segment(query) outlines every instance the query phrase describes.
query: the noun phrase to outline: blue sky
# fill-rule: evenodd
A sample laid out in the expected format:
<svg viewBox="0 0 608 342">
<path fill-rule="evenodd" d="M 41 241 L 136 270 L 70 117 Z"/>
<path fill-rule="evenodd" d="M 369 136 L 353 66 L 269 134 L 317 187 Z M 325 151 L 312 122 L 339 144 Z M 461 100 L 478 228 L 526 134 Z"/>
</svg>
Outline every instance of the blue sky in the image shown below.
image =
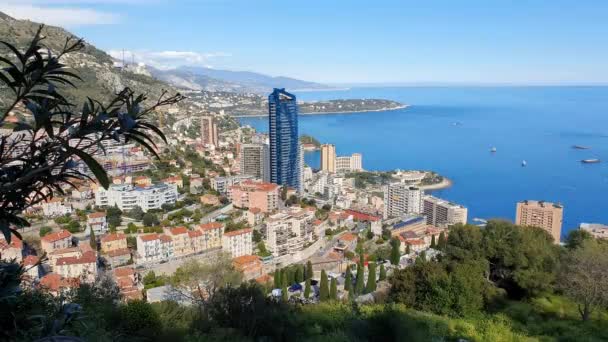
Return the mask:
<svg viewBox="0 0 608 342">
<path fill-rule="evenodd" d="M 500 1 L 458 1 L 308 0 L 304 1 L 238 0 L 151 0 L 1 0 L 0 9 L 14 16 L 64 26 L 99 47 L 116 55 L 123 49 L 133 53 L 136 60 L 164 68 L 187 64 L 234 70 L 248 70 L 328 83 L 381 82 L 410 83 L 427 82 L 472 83 L 559 84 L 585 84 L 608 83 L 608 1 Z"/>
</svg>

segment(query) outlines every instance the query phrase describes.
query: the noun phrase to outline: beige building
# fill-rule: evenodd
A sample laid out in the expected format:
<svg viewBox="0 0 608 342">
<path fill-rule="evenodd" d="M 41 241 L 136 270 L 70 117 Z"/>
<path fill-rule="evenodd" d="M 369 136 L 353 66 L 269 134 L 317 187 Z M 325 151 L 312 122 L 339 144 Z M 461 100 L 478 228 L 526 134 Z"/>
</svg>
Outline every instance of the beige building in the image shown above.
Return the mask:
<svg viewBox="0 0 608 342">
<path fill-rule="evenodd" d="M 204 249 L 217 248 L 222 247 L 222 237 L 224 229 L 223 224 L 216 222 L 212 222 L 208 223 L 199 225 L 199 230 L 203 233 Z"/>
<path fill-rule="evenodd" d="M 525 200 L 527 201 L 518 202 L 516 209 L 516 218 L 515 223 L 524 226 L 532 226 L 541 228 L 551 234 L 555 243 L 559 243 L 561 234 L 563 213 L 563 206 L 549 202 Z"/>
<path fill-rule="evenodd" d="M 279 186 L 275 184 L 265 182 L 249 180 L 246 180 L 236 185 L 230 186 L 230 195 L 233 205 L 238 208 L 259 208 L 264 214 L 272 211 L 278 209 L 279 199 Z"/>
<path fill-rule="evenodd" d="M 64 249 L 70 247 L 72 244 L 72 235 L 69 231 L 65 230 L 61 230 L 61 231 L 48 234 L 41 238 L 41 247 L 43 251 L 49 254 L 58 249 Z"/>
<path fill-rule="evenodd" d="M 253 254 L 253 247 L 252 234 L 253 230 L 250 228 L 245 228 L 247 229 L 242 229 L 225 233 L 222 238 L 222 249 L 230 254 L 233 259 L 244 255 L 249 255 Z"/>
<path fill-rule="evenodd" d="M 164 232 L 167 236 L 171 237 L 173 250 L 173 256 L 177 257 L 181 257 L 192 253 L 191 243 L 187 228 L 182 226 L 171 228 L 165 228 Z"/>
<path fill-rule="evenodd" d="M 324 171 L 332 173 L 336 173 L 336 154 L 335 145 L 331 144 L 322 144 L 321 147 L 321 171 Z"/>
<path fill-rule="evenodd" d="M 56 273 L 66 278 L 77 278 L 83 281 L 90 283 L 94 282 L 97 274 L 97 257 L 94 251 L 87 251 L 79 257 L 64 257 L 57 260 L 54 268 L 53 269 Z"/>
<path fill-rule="evenodd" d="M 218 137 L 217 124 L 212 116 L 205 116 L 201 118 L 201 133 L 202 143 L 205 145 L 212 145 L 216 147 L 219 145 L 218 141 Z"/>
<path fill-rule="evenodd" d="M 423 199 L 422 213 L 427 217 L 427 224 L 442 228 L 457 224 L 467 224 L 467 219 L 468 211 L 466 207 L 442 199 L 427 195 Z"/>
<path fill-rule="evenodd" d="M 107 253 L 111 251 L 122 249 L 127 249 L 127 242 L 126 235 L 121 233 L 114 233 L 106 235 L 101 238 L 101 249 L 103 253 Z"/>
</svg>

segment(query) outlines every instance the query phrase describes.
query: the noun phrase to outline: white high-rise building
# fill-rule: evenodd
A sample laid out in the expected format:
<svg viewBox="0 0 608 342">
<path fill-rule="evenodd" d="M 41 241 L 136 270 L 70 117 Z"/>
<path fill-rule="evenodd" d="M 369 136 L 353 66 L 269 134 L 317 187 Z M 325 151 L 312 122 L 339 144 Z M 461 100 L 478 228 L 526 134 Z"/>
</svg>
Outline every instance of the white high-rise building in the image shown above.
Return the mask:
<svg viewBox="0 0 608 342">
<path fill-rule="evenodd" d="M 384 189 L 384 219 L 398 217 L 410 214 L 419 214 L 422 210 L 422 198 L 424 193 L 421 189 L 402 183 L 393 183 L 395 184 L 386 185 Z"/>
<path fill-rule="evenodd" d="M 363 170 L 362 165 L 362 154 L 358 153 L 355 153 L 350 156 L 339 156 L 335 158 L 335 169 L 337 173 L 358 172 Z"/>
<path fill-rule="evenodd" d="M 321 170 L 326 172 L 335 173 L 336 171 L 336 156 L 335 145 L 331 144 L 322 144 L 321 147 Z"/>
<path fill-rule="evenodd" d="M 269 182 L 270 178 L 269 167 L 270 167 L 269 152 L 269 148 L 268 144 L 260 143 L 254 143 L 250 144 L 242 144 L 240 150 L 240 171 L 241 175 L 249 176 Z"/>
<path fill-rule="evenodd" d="M 439 227 L 448 227 L 452 225 L 460 223 L 462 224 L 466 224 L 468 211 L 466 207 L 441 199 L 428 195 L 423 197 L 423 213 L 427 219 L 427 224 Z"/>
</svg>

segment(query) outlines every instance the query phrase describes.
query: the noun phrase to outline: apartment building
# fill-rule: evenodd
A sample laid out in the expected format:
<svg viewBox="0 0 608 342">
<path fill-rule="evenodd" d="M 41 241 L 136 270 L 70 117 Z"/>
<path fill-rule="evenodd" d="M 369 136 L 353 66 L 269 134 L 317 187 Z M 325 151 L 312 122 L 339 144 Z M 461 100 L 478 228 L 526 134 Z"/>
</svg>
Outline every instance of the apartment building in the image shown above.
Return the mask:
<svg viewBox="0 0 608 342">
<path fill-rule="evenodd" d="M 178 194 L 177 185 L 169 183 L 161 183 L 147 187 L 139 187 L 128 184 L 112 184 L 107 190 L 99 186 L 95 192 L 95 205 L 104 207 L 117 205 L 123 211 L 130 210 L 138 205 L 142 210 L 147 211 L 151 209 L 160 209 L 163 204 L 175 204 Z"/>
<path fill-rule="evenodd" d="M 253 254 L 253 229 L 249 228 L 233 231 L 224 233 L 222 239 L 222 249 L 230 254 L 233 259 L 244 255 L 249 255 Z"/>
<path fill-rule="evenodd" d="M 204 249 L 219 248 L 222 246 L 222 237 L 224 230 L 224 225 L 220 223 L 216 222 L 212 222 L 208 223 L 199 225 L 199 229 L 203 234 L 203 239 Z"/>
<path fill-rule="evenodd" d="M 157 262 L 165 260 L 168 260 L 173 257 L 172 238 L 166 235 L 153 233 L 154 234 L 138 235 L 137 238 L 137 245 L 138 263 Z"/>
<path fill-rule="evenodd" d="M 309 211 L 305 210 L 288 210 L 280 212 L 270 216 L 267 220 L 265 244 L 269 251 L 276 257 L 296 252 L 302 250 L 305 243 L 314 241 L 315 228 L 314 221 L 314 212 Z"/>
<path fill-rule="evenodd" d="M 321 171 L 332 173 L 336 173 L 336 154 L 335 145 L 331 144 L 322 144 L 321 147 Z"/>
<path fill-rule="evenodd" d="M 72 256 L 60 258 L 56 261 L 53 271 L 63 277 L 68 278 L 76 278 L 88 283 L 94 282 L 97 275 L 97 257 L 95 251 L 88 251 L 79 256 Z"/>
<path fill-rule="evenodd" d="M 173 252 L 173 257 L 180 257 L 193 253 L 190 238 L 188 234 L 188 230 L 186 227 L 180 226 L 181 227 L 167 228 L 164 229 L 164 233 L 171 238 L 172 242 Z"/>
<path fill-rule="evenodd" d="M 461 205 L 456 204 L 442 199 L 428 195 L 423 197 L 423 209 L 422 213 L 427 217 L 427 224 L 442 228 L 448 227 L 455 224 L 466 224 L 467 220 L 467 208 Z"/>
<path fill-rule="evenodd" d="M 41 238 L 41 247 L 43 251 L 49 254 L 56 250 L 60 249 L 64 249 L 72 246 L 72 234 L 68 231 L 63 229 L 57 232 L 50 233 Z"/>
<path fill-rule="evenodd" d="M 71 204 L 63 201 L 63 199 L 59 198 L 52 198 L 47 201 L 42 203 L 41 205 L 44 216 L 49 217 L 56 217 L 65 215 L 73 213 L 73 208 Z"/>
<path fill-rule="evenodd" d="M 86 228 L 89 236 L 92 230 L 96 236 L 99 236 L 106 233 L 108 229 L 106 218 L 106 212 L 95 212 L 87 215 L 87 221 Z"/>
<path fill-rule="evenodd" d="M 257 208 L 261 210 L 261 212 L 267 213 L 272 211 L 278 209 L 279 199 L 279 186 L 275 184 L 260 181 L 246 180 L 236 185 L 233 185 L 230 189 L 230 195 L 233 205 L 238 208 Z"/>
<path fill-rule="evenodd" d="M 355 153 L 350 156 L 339 156 L 335 158 L 335 168 L 337 173 L 358 172 L 363 171 L 362 164 L 362 154 L 358 153 Z"/>
<path fill-rule="evenodd" d="M 253 177 L 255 179 L 259 179 L 269 183 L 270 177 L 269 169 L 270 165 L 269 154 L 269 145 L 265 143 L 252 143 L 250 144 L 242 144 L 240 147 L 240 174 Z"/>
<path fill-rule="evenodd" d="M 212 145 L 218 148 L 219 144 L 217 125 L 213 116 L 205 116 L 201 118 L 201 137 L 203 145 Z"/>
<path fill-rule="evenodd" d="M 516 218 L 515 223 L 524 226 L 532 226 L 541 228 L 549 233 L 553 238 L 555 243 L 560 243 L 563 215 L 563 206 L 559 204 L 555 204 L 550 202 L 526 200 L 517 203 L 516 210 Z"/>
<path fill-rule="evenodd" d="M 252 176 L 242 175 L 237 176 L 217 177 L 211 178 L 210 184 L 212 189 L 216 191 L 222 195 L 229 195 L 230 187 L 243 181 L 254 178 Z"/>
<path fill-rule="evenodd" d="M 424 193 L 421 189 L 402 183 L 395 183 L 384 186 L 384 219 L 400 217 L 405 215 L 418 214 L 422 211 L 422 200 Z"/>
</svg>

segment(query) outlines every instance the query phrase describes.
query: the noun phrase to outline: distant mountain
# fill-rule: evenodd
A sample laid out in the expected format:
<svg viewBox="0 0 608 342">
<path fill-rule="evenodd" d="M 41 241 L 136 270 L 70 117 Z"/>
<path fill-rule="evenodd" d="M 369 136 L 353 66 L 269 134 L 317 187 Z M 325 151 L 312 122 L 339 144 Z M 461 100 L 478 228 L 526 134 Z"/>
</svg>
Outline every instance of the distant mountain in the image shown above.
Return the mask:
<svg viewBox="0 0 608 342">
<path fill-rule="evenodd" d="M 307 89 L 330 89 L 331 87 L 326 85 L 282 76 L 274 77 L 254 72 L 246 71 L 233 71 L 216 69 L 201 67 L 183 66 L 176 69 L 168 70 L 159 70 L 150 68 L 151 73 L 159 79 L 169 83 L 176 87 L 192 90 L 224 91 L 237 92 L 245 92 L 266 94 L 273 88 L 286 88 L 290 90 Z"/>
<path fill-rule="evenodd" d="M 145 69 L 138 68 L 137 66 L 124 68 L 116 66 L 112 57 L 87 42 L 84 49 L 78 52 L 68 54 L 61 60 L 67 65 L 74 69 L 83 80 L 82 82 L 76 81 L 77 89 L 66 87 L 64 92 L 76 103 L 81 103 L 88 96 L 101 100 L 107 100 L 114 94 L 125 87 L 129 87 L 139 93 L 147 93 L 150 101 L 156 99 L 164 89 L 173 94 L 178 91 L 170 85 L 151 77 Z M 0 39 L 14 45 L 21 50 L 28 46 L 40 24 L 26 20 L 18 20 L 0 12 Z M 45 37 L 43 43 L 56 53 L 60 51 L 68 37 L 75 36 L 61 27 L 45 26 L 43 33 Z M 0 54 L 4 56 L 13 56 L 6 47 L 0 46 Z M 8 95 L 0 90 L 0 107 L 2 107 L 1 101 Z"/>
</svg>

